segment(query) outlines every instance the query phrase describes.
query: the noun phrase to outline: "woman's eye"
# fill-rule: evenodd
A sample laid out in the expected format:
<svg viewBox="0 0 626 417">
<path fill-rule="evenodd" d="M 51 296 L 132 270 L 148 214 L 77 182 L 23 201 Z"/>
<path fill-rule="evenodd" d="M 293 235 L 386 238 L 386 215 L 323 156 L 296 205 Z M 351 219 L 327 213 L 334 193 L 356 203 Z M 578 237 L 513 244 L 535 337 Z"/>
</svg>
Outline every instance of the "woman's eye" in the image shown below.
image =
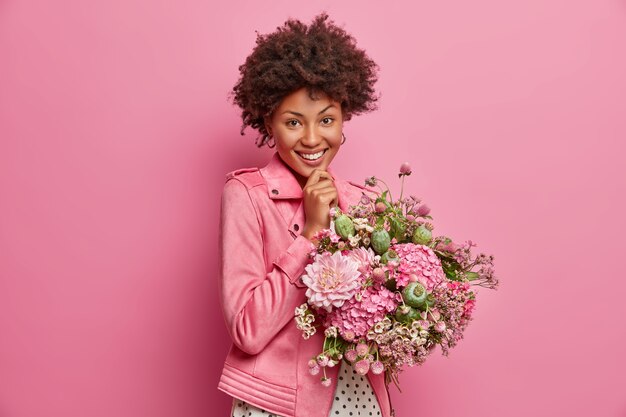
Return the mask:
<svg viewBox="0 0 626 417">
<path fill-rule="evenodd" d="M 297 125 L 299 122 L 297 120 L 293 119 L 291 121 L 290 119 L 287 123 L 289 127 L 293 127 L 297 126 Z"/>
<path fill-rule="evenodd" d="M 322 121 L 324 124 L 328 124 L 332 123 L 333 119 L 329 117 L 325 117 Z"/>
</svg>

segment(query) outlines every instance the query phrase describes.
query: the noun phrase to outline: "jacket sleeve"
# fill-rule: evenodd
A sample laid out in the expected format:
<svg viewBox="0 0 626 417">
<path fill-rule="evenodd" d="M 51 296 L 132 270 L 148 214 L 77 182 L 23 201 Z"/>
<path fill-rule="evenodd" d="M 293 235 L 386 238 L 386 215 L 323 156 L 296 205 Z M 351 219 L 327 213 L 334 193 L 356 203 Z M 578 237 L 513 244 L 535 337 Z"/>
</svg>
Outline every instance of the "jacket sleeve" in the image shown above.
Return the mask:
<svg viewBox="0 0 626 417">
<path fill-rule="evenodd" d="M 219 297 L 227 328 L 234 344 L 243 351 L 253 355 L 259 353 L 287 323 L 293 320 L 295 308 L 305 302 L 305 290 L 300 278 L 309 259 L 308 255 L 315 247 L 312 242 L 302 236 L 298 236 L 283 253 L 274 260 L 272 269 L 268 274 L 266 271 L 262 231 L 257 214 L 257 208 L 253 202 L 245 185 L 235 177 L 227 181 L 222 192 L 218 252 L 218 276 Z"/>
</svg>

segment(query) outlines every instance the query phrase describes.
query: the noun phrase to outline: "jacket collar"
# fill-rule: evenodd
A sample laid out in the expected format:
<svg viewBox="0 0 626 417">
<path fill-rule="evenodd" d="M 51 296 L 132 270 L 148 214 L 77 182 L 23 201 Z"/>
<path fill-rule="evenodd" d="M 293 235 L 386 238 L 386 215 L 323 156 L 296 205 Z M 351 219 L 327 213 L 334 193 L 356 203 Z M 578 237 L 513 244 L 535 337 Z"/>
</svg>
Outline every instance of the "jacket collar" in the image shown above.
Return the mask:
<svg viewBox="0 0 626 417">
<path fill-rule="evenodd" d="M 267 165 L 260 169 L 261 174 L 265 180 L 267 185 L 269 198 L 273 200 L 278 199 L 299 199 L 303 197 L 302 188 L 286 163 L 282 160 L 277 152 L 275 152 Z M 328 166 L 327 171 L 335 181 L 337 187 L 339 182 L 333 170 Z"/>
</svg>

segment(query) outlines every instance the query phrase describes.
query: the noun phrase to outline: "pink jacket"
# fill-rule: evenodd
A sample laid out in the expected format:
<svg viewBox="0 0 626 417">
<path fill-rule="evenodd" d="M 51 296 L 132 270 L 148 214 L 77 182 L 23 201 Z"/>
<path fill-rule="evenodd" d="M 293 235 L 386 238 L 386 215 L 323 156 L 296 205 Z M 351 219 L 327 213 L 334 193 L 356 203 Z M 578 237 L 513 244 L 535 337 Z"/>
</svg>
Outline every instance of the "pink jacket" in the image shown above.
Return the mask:
<svg viewBox="0 0 626 417">
<path fill-rule="evenodd" d="M 332 380 L 332 385 L 325 388 L 320 382 L 320 376 L 311 376 L 308 371 L 308 361 L 321 351 L 323 332 L 318 332 L 306 341 L 294 323 L 294 309 L 306 301 L 305 287 L 300 278 L 308 261 L 308 254 L 315 246 L 300 234 L 305 224 L 302 189 L 288 167 L 276 153 L 265 167 L 242 169 L 228 173 L 222 196 L 219 236 L 219 295 L 225 322 L 233 343 L 225 361 L 218 388 L 228 394 L 276 414 L 287 417 L 327 417 L 331 408 L 337 379 L 338 365 L 325 371 Z M 366 188 L 337 178 L 332 169 L 327 170 L 334 177 L 338 195 L 338 205 L 343 210 L 358 203 L 362 193 Z M 367 376 L 379 402 L 383 417 L 390 417 L 390 401 L 383 374 L 376 376 L 368 372 Z"/>
</svg>

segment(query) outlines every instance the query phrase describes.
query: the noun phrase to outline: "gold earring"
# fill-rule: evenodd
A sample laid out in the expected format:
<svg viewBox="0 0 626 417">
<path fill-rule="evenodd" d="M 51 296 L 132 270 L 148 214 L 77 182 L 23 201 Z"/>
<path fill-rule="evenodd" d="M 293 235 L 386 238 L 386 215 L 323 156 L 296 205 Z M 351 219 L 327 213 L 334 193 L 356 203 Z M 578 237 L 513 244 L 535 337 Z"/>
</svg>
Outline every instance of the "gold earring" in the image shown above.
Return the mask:
<svg viewBox="0 0 626 417">
<path fill-rule="evenodd" d="M 275 146 L 275 140 L 272 134 L 268 135 L 268 139 L 267 139 L 266 143 L 269 148 L 274 148 Z M 271 139 L 271 144 L 270 142 Z"/>
</svg>

